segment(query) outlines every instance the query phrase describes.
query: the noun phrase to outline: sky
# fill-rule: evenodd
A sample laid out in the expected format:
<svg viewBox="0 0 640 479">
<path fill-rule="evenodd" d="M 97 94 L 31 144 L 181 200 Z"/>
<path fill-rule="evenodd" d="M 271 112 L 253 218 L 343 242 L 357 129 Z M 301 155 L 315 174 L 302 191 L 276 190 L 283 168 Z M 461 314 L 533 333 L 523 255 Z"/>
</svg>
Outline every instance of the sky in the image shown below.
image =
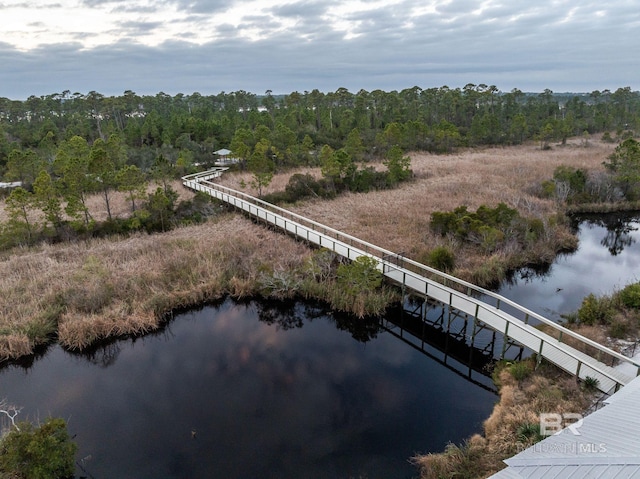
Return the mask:
<svg viewBox="0 0 640 479">
<path fill-rule="evenodd" d="M 362 89 L 401 90 L 407 88 L 462 87 L 469 83 L 492 85 L 505 92 L 516 88 L 528 92 L 587 92 L 624 87 L 640 90 L 640 0 L 593 1 L 589 0 L 345 0 L 246 0 L 0 0 L 0 96 L 17 100 L 67 91 L 85 94 L 92 90 L 111 97 L 130 89 L 140 95 L 199 93 L 205 95 L 242 90 L 260 95 L 270 90 L 275 94 L 319 90 L 326 93 L 343 87 L 354 93 Z"/>
</svg>

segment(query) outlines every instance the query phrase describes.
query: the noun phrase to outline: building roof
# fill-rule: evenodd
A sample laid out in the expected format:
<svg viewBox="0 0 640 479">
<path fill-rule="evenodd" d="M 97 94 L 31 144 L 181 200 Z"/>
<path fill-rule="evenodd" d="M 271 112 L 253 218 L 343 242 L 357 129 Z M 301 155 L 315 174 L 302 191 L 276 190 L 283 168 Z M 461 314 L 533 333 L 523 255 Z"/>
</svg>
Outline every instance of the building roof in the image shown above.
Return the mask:
<svg viewBox="0 0 640 479">
<path fill-rule="evenodd" d="M 585 417 L 579 426 L 565 428 L 560 433 L 551 436 L 505 461 L 507 468 L 493 475 L 490 479 L 551 479 L 596 478 L 601 479 L 640 478 L 640 378 L 637 378 L 605 401 L 605 406 Z"/>
<path fill-rule="evenodd" d="M 232 153 L 230 150 L 224 148 L 216 151 L 213 153 L 222 156 L 226 156 Z"/>
</svg>

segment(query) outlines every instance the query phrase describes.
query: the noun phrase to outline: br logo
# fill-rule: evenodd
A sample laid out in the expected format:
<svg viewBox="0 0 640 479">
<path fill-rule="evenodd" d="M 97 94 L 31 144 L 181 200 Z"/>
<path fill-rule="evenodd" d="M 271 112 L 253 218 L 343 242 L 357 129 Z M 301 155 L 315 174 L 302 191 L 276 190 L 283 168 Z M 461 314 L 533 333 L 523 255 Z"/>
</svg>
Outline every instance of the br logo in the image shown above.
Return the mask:
<svg viewBox="0 0 640 479">
<path fill-rule="evenodd" d="M 583 425 L 583 415 L 576 413 L 567 413 L 563 414 L 555 413 L 540 413 L 540 434 L 543 436 L 557 435 L 565 428 L 569 429 L 573 435 L 579 436 L 581 435 L 578 429 Z"/>
</svg>

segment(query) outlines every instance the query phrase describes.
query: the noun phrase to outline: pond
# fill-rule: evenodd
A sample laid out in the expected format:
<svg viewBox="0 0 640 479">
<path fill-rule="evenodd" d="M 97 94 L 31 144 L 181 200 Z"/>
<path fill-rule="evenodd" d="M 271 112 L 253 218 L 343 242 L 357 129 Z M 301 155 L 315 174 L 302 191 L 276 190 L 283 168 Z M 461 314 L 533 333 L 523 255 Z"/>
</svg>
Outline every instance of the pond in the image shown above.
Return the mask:
<svg viewBox="0 0 640 479">
<path fill-rule="evenodd" d="M 116 341 L 87 355 L 71 355 L 55 345 L 32 361 L 0 369 L 0 397 L 23 408 L 20 419 L 64 417 L 78 446 L 78 473 L 90 477 L 172 478 L 195 477 L 222 478 L 272 477 L 341 478 L 399 478 L 415 476 L 417 471 L 408 461 L 416 453 L 441 452 L 448 442 L 459 443 L 480 430 L 498 397 L 480 384 L 466 379 L 441 361 L 398 339 L 396 332 L 382 329 L 379 324 L 335 314 L 311 304 L 276 305 L 263 302 L 226 302 L 176 315 L 162 331 L 142 338 Z M 636 280 L 640 258 L 638 216 L 623 217 L 578 218 L 580 247 L 574 254 L 562 256 L 543 274 L 523 269 L 499 293 L 553 319 L 576 309 L 587 293 L 605 294 Z"/>
<path fill-rule="evenodd" d="M 541 272 L 528 269 L 523 269 L 517 273 L 496 292 L 552 320 L 559 321 L 563 315 L 575 312 L 580 306 L 583 298 L 591 293 L 599 296 L 612 293 L 631 283 L 640 281 L 640 214 L 636 213 L 629 214 L 583 215 L 574 217 L 574 225 L 578 233 L 579 246 L 576 252 L 560 255 L 550 267 Z"/>
<path fill-rule="evenodd" d="M 489 414 L 497 397 L 379 329 L 378 323 L 363 323 L 347 316 L 340 317 L 313 306 L 296 304 L 281 308 L 262 303 L 237 304 L 229 300 L 221 304 L 178 315 L 161 333 L 134 340 L 118 341 L 95 352 L 92 356 L 74 356 L 55 346 L 29 368 L 13 366 L 0 372 L 0 394 L 23 408 L 20 418 L 38 419 L 51 415 L 65 418 L 79 448 L 78 459 L 89 477 L 175 478 L 190 477 L 228 478 L 269 477 L 395 478 L 412 477 L 417 472 L 408 461 L 416 452 L 441 451 L 449 440 L 458 443 L 481 429 L 482 422 Z"/>
</svg>

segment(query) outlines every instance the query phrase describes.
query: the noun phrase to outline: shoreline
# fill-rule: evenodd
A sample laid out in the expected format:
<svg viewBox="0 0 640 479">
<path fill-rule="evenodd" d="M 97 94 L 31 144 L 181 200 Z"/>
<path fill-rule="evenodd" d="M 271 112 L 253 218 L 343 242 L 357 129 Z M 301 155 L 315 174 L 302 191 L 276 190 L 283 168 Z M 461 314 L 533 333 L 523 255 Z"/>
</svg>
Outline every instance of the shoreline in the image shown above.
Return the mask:
<svg viewBox="0 0 640 479">
<path fill-rule="evenodd" d="M 70 351 L 87 350 L 103 342 L 161 331 L 168 314 L 181 308 L 199 307 L 227 296 L 240 300 L 257 297 L 322 301 L 337 309 L 353 306 L 354 300 L 347 301 L 326 278 L 330 278 L 330 268 L 310 269 L 309 264 L 318 261 L 318 251 L 285 235 L 269 230 L 235 213 L 222 213 L 201 225 L 181 227 L 167 233 L 95 239 L 70 244 L 40 245 L 3 254 L 0 266 L 5 282 L 6 300 L 0 311 L 5 321 L 0 323 L 0 367 L 16 358 L 28 362 L 35 349 L 55 341 Z M 441 199 L 419 197 L 437 180 L 453 195 L 447 201 L 463 202 L 473 207 L 486 203 L 493 204 L 480 190 L 480 197 L 461 196 L 469 177 L 453 188 L 446 183 L 454 167 L 442 164 L 442 158 L 427 157 L 417 167 L 417 178 L 397 191 L 349 194 L 331 201 L 311 201 L 291 206 L 293 211 L 370 241 L 380 235 L 380 246 L 396 251 L 408 250 L 412 257 L 418 257 L 434 245 L 451 244 L 427 234 L 427 213 L 446 206 Z M 460 265 L 453 275 L 476 282 L 480 277 L 476 272 L 485 263 L 492 265 L 486 278 L 498 281 L 511 270 L 530 264 L 529 257 L 545 263 L 552 261 L 558 253 L 576 242 L 565 221 L 557 230 L 558 235 L 532 251 L 487 257 L 479 255 L 460 256 Z M 350 313 L 362 315 L 369 311 L 380 313 L 399 296 L 397 290 L 387 286 L 383 294 L 373 292 L 358 302 L 359 310 Z M 553 202 L 536 199 L 523 200 L 519 195 L 511 200 L 524 212 L 549 218 L 557 214 Z M 466 446 L 470 457 L 487 446 L 473 436 Z M 441 170 L 441 176 L 425 173 L 427 167 Z M 548 386 L 557 396 L 566 394 L 554 386 Z M 342 217 L 336 218 L 335 209 L 345 212 Z M 565 381 L 569 393 L 576 388 Z M 553 172 L 554 162 L 544 170 Z M 523 188 L 522 184 L 514 183 L 513 188 Z M 407 206 L 411 198 L 421 198 Z M 502 399 L 495 408 L 503 408 Z M 461 248 L 458 254 L 470 253 Z M 363 204 L 373 206 L 365 211 Z M 476 158 L 485 167 L 484 160 Z"/>
<path fill-rule="evenodd" d="M 42 244 L 29 248 L 16 248 L 0 255 L 0 288 L 6 295 L 0 309 L 0 360 L 31 354 L 34 347 L 57 337 L 63 347 L 80 350 L 101 339 L 148 332 L 158 328 L 162 315 L 176 308 L 197 306 L 225 295 L 240 298 L 258 296 L 288 299 L 295 297 L 325 301 L 333 308 L 358 315 L 379 314 L 399 296 L 390 286 L 354 301 L 334 286 L 335 264 L 313 264 L 321 259 L 316 251 L 286 236 L 262 227 L 237 214 L 220 211 L 201 225 L 186 226 L 164 233 L 90 239 L 73 243 Z M 566 216 L 558 215 L 556 202 L 533 195 L 531 188 L 550 176 L 558 163 L 601 167 L 601 159 L 612 147 L 604 143 L 587 148 L 565 147 L 550 151 L 534 150 L 530 146 L 463 151 L 452 155 L 412 154 L 413 179 L 392 190 L 373 191 L 365 194 L 347 193 L 332 200 L 311 200 L 287 206 L 292 211 L 393 251 L 399 251 L 424 264 L 433 248 L 443 246 L 455 253 L 454 276 L 485 287 L 502 281 L 510 272 L 527 265 L 550 263 L 561 252 L 577 246 Z M 437 236 L 428 226 L 431 212 L 450 210 L 464 203 L 471 211 L 483 204 L 495 205 L 498 199 L 513 205 L 525 217 L 538 218 L 546 224 L 544 236 L 523 247 L 500 249 L 488 255 L 453 238 Z M 273 190 L 282 189 L 294 171 L 274 177 Z M 222 177 L 222 183 L 243 183 L 241 173 Z"/>
<path fill-rule="evenodd" d="M 182 227 L 167 233 L 149 235 L 139 234 L 124 238 L 100 238 L 72 244 L 41 245 L 16 252 L 0 264 L 13 281 L 12 288 L 7 288 L 10 301 L 4 308 L 4 316 L 12 313 L 13 321 L 0 335 L 0 362 L 31 355 L 38 346 L 57 341 L 66 349 L 81 351 L 98 342 L 112 338 L 142 335 L 160 329 L 164 317 L 176 310 L 200 306 L 227 296 L 237 299 L 250 298 L 314 300 L 324 302 L 331 308 L 360 316 L 379 315 L 399 300 L 400 291 L 387 283 L 379 290 L 360 293 L 357 298 L 351 298 L 336 285 L 334 258 L 323 258 L 319 250 L 256 224 L 245 217 L 230 213 L 200 225 Z M 483 286 L 499 282 L 513 270 L 533 263 L 520 255 L 516 258 L 501 258 L 489 276 L 485 275 Z M 552 258 L 567 247 L 549 249 L 543 258 Z M 317 277 L 317 268 L 324 270 L 323 277 Z"/>
<path fill-rule="evenodd" d="M 532 359 L 519 362 L 504 361 L 499 363 L 493 373 L 494 381 L 499 387 L 499 399 L 489 417 L 484 421 L 481 434 L 475 434 L 460 445 L 449 444 L 443 452 L 417 455 L 411 461 L 419 469 L 419 479 L 438 479 L 445 477 L 485 478 L 507 467 L 502 461 L 531 446 L 543 438 L 540 433 L 540 413 L 544 412 L 567 413 L 586 412 L 593 404 L 597 394 L 583 384 L 579 384 L 576 379 L 546 362 L 535 368 Z"/>
</svg>

